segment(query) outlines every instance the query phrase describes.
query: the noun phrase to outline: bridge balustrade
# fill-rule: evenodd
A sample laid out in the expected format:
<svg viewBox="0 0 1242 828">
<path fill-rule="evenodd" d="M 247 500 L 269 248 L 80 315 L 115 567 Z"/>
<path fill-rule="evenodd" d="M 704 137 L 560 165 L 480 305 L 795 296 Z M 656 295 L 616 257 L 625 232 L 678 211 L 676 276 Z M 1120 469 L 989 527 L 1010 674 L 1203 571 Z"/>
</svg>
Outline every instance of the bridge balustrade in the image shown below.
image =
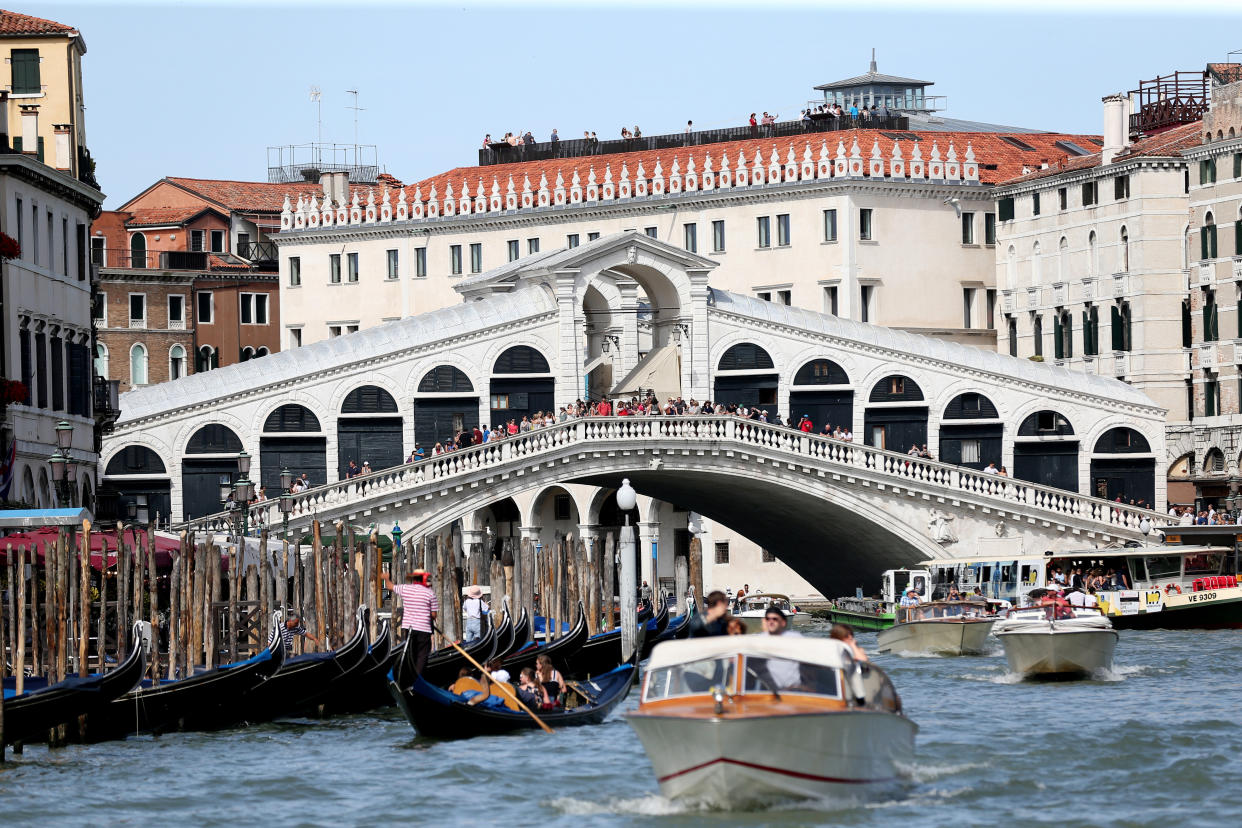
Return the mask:
<svg viewBox="0 0 1242 828">
<path fill-rule="evenodd" d="M 570 445 L 613 444 L 660 448 L 679 443 L 761 448 L 830 468 L 851 469 L 942 488 L 948 495 L 958 492 L 1031 508 L 1052 516 L 1064 516 L 1137 531 L 1144 516 L 1157 528 L 1170 524 L 1165 514 L 932 460 L 730 416 L 622 416 L 581 418 L 345 480 L 326 484 L 295 494 L 291 522 L 301 523 L 389 495 L 395 500 L 410 499 L 412 489 L 459 480 L 477 471 L 515 465 L 548 455 Z M 182 523 L 178 529 L 228 533 L 237 513 L 222 512 Z M 278 500 L 270 499 L 249 505 L 250 526 L 280 526 Z"/>
</svg>

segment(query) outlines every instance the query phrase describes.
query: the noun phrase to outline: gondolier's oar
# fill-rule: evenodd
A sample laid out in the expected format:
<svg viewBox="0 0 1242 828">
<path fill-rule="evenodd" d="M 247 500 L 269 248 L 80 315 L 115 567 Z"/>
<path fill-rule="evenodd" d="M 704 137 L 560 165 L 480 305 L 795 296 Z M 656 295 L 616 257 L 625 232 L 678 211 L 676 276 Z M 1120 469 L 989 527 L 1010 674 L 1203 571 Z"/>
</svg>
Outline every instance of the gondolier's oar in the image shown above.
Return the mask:
<svg viewBox="0 0 1242 828">
<path fill-rule="evenodd" d="M 546 732 L 550 734 L 555 732 L 533 712 L 517 695 L 511 688 L 502 683 L 489 680 L 489 685 L 496 685 L 504 692 Z M 447 636 L 432 623 L 433 630 L 439 633 L 464 657 L 484 675 L 489 675 L 488 671 L 465 650 Z"/>
</svg>

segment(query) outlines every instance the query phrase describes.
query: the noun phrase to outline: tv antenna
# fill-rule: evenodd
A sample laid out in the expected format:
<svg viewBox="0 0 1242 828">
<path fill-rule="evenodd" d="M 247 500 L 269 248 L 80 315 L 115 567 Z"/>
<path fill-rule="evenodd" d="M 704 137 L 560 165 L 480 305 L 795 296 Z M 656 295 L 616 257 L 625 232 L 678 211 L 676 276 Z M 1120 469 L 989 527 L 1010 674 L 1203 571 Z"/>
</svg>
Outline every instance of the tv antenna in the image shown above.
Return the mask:
<svg viewBox="0 0 1242 828">
<path fill-rule="evenodd" d="M 322 104 L 321 100 L 322 96 L 321 90 L 318 85 L 311 85 L 309 88 L 309 97 L 311 102 L 316 103 L 317 107 L 317 132 L 316 163 L 318 164 L 320 160 L 318 156 L 319 149 L 318 145 L 322 145 Z"/>
<path fill-rule="evenodd" d="M 355 148 L 357 147 L 358 141 L 358 113 L 366 109 L 358 106 L 359 98 L 359 90 L 346 90 L 347 94 L 354 95 L 354 102 L 352 106 L 346 106 L 354 111 L 354 116 Z"/>
</svg>

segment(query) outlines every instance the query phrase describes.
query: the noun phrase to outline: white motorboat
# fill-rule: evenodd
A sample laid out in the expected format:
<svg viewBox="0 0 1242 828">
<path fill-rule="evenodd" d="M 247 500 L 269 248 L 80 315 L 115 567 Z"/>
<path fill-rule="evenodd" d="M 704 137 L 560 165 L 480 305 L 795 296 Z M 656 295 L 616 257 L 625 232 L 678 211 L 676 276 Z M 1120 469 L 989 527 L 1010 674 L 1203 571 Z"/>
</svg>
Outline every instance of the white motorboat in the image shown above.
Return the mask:
<svg viewBox="0 0 1242 828">
<path fill-rule="evenodd" d="M 989 615 L 986 601 L 938 601 L 911 607 L 897 607 L 894 627 L 879 632 L 877 638 L 880 652 L 895 653 L 927 653 L 947 655 L 979 654 L 985 651 L 987 638 L 996 620 L 995 616 Z"/>
<path fill-rule="evenodd" d="M 645 674 L 640 706 L 627 717 L 645 747 L 664 796 L 720 808 L 740 808 L 779 800 L 803 798 L 853 800 L 887 790 L 899 782 L 897 763 L 912 758 L 917 725 L 903 715 L 898 695 L 882 669 L 855 660 L 849 647 L 836 640 L 789 636 L 747 635 L 699 638 L 661 643 L 654 648 Z"/>
<path fill-rule="evenodd" d="M 737 602 L 733 616 L 741 619 L 749 632 L 761 632 L 763 617 L 769 607 L 774 607 L 784 613 L 789 626 L 800 626 L 806 623 L 811 617 L 809 613 L 799 611 L 788 596 L 783 594 L 757 591 L 746 595 Z"/>
<path fill-rule="evenodd" d="M 1109 620 L 1096 608 L 1043 605 L 1010 610 L 1007 616 L 994 624 L 993 631 L 1002 644 L 1011 672 L 1030 677 L 1055 677 L 1086 676 L 1112 667 L 1114 652 L 1119 636 Z"/>
</svg>

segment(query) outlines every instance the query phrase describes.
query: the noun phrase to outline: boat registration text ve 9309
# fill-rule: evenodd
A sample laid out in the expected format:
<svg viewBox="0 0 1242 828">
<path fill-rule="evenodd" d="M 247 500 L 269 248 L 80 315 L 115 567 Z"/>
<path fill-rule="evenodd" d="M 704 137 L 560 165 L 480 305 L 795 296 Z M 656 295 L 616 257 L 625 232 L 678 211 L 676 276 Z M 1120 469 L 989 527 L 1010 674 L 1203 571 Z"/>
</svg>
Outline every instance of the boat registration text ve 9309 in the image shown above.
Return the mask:
<svg viewBox="0 0 1242 828">
<path fill-rule="evenodd" d="M 1198 592 L 1190 594 L 1187 598 L 1188 602 L 1200 602 L 1214 600 L 1218 597 L 1216 592 Z"/>
</svg>

